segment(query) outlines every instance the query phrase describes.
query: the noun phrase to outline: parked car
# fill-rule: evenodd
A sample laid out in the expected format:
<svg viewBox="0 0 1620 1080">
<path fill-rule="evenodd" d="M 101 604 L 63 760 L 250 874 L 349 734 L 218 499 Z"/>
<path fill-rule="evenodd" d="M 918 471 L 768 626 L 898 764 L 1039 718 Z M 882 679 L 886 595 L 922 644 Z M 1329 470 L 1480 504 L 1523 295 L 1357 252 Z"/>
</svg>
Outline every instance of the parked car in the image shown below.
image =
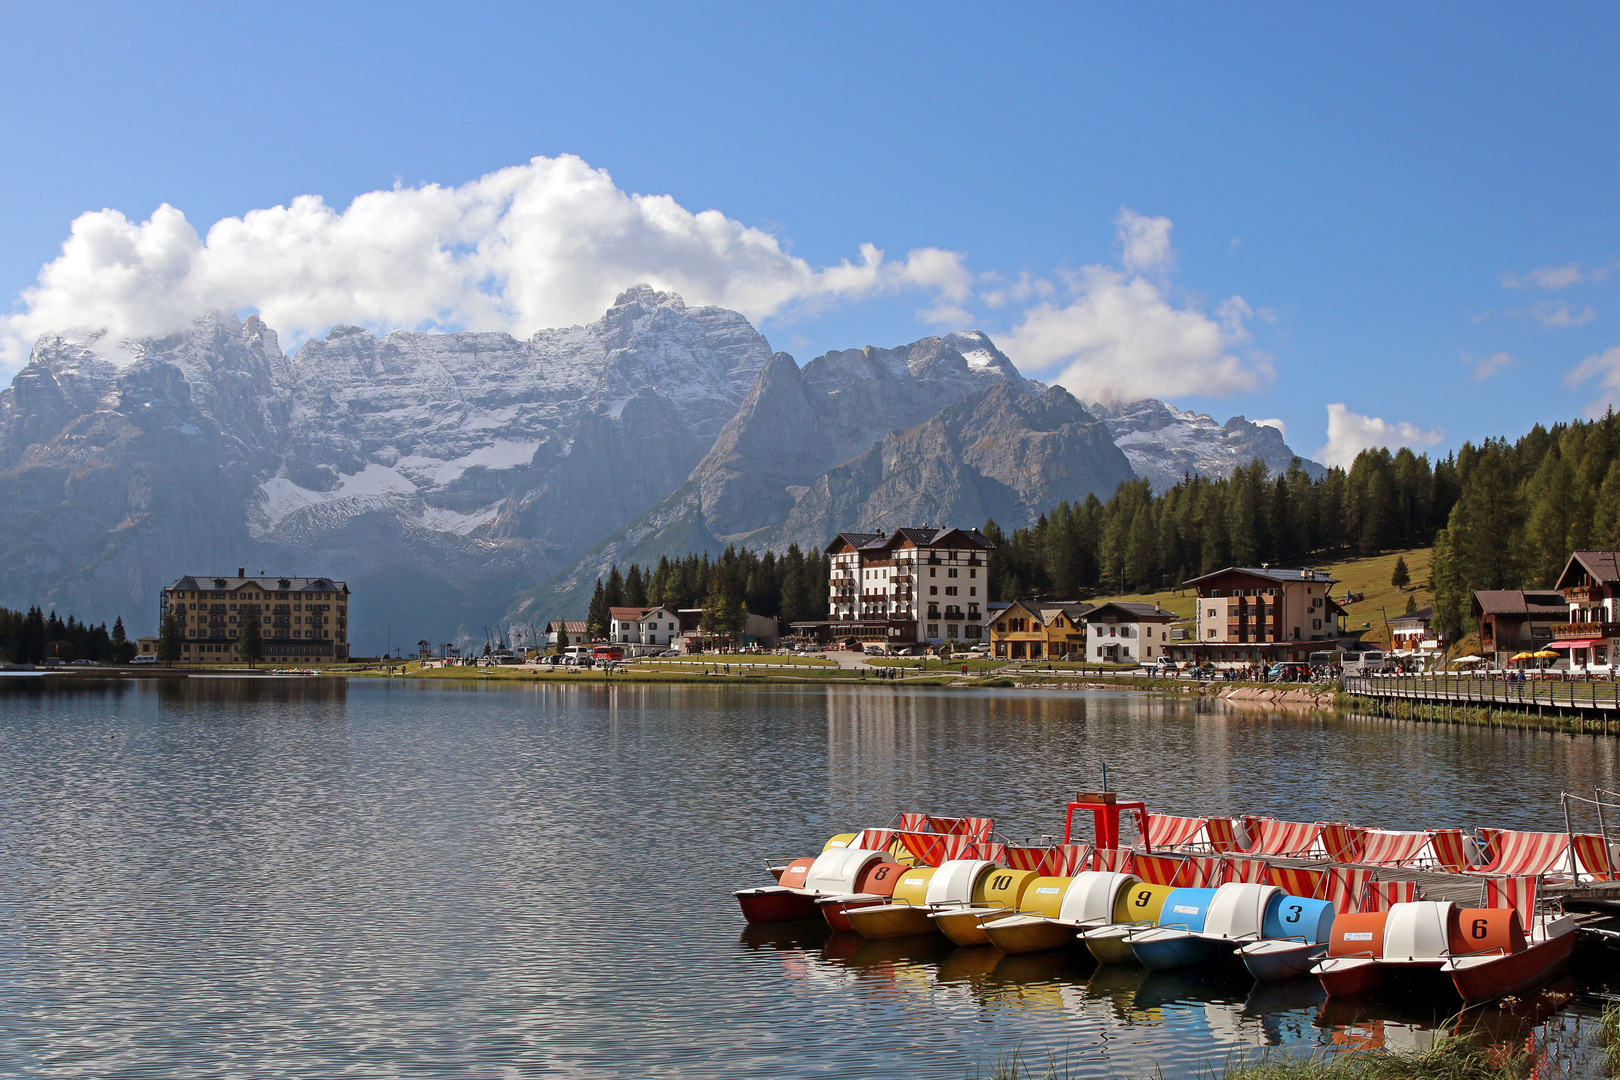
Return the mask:
<svg viewBox="0 0 1620 1080">
<path fill-rule="evenodd" d="M 882 656 L 886 654 L 886 650 L 883 646 L 875 644 L 867 644 L 864 649 L 865 655 L 878 656 Z"/>
<path fill-rule="evenodd" d="M 677 658 L 681 656 L 680 650 L 674 649 L 668 649 L 656 654 L 655 655 L 661 658 Z"/>
<path fill-rule="evenodd" d="M 148 655 L 138 655 L 130 660 L 130 665 L 142 665 L 155 664 L 159 661 L 155 655 L 146 654 Z"/>
</svg>

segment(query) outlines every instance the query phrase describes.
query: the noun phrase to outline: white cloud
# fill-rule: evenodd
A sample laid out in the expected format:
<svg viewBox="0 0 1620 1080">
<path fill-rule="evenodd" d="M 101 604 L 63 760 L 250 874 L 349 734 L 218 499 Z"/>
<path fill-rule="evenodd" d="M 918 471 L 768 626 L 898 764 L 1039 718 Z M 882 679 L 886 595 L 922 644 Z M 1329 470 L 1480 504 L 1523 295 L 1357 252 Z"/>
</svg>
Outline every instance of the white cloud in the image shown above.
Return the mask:
<svg viewBox="0 0 1620 1080">
<path fill-rule="evenodd" d="M 380 329 L 426 327 L 504 330 L 523 336 L 539 328 L 593 320 L 626 286 L 641 282 L 681 293 L 690 303 L 729 306 L 754 320 L 888 291 L 920 289 L 946 305 L 961 305 L 973 284 L 960 253 L 923 248 L 896 262 L 870 243 L 861 245 L 858 258 L 819 268 L 784 252 L 776 237 L 710 210 L 693 213 L 668 196 L 626 194 L 602 171 L 568 154 L 503 169 L 456 188 L 434 185 L 369 192 L 339 211 L 313 195 L 217 222 L 201 237 L 179 210 L 164 204 L 143 223 L 108 208 L 76 218 L 60 256 L 40 270 L 37 285 L 23 292 L 20 313 L 0 318 L 0 371 L 22 366 L 29 343 L 41 333 L 106 330 L 112 339 L 174 332 L 203 310 L 256 311 L 287 340 L 295 341 L 345 321 Z"/>
<path fill-rule="evenodd" d="M 1515 360 L 1510 354 L 1504 351 L 1500 351 L 1475 363 L 1472 373 L 1472 377 L 1477 380 L 1487 379 L 1512 364 Z M 1465 352 L 1461 358 L 1461 362 L 1465 364 L 1474 363 L 1473 358 Z"/>
<path fill-rule="evenodd" d="M 1557 267 L 1542 267 L 1520 275 L 1505 271 L 1501 276 L 1502 283 L 1505 287 L 1517 289 L 1535 288 L 1553 290 L 1564 288 L 1586 279 L 1586 276 L 1578 266 L 1571 264 Z"/>
<path fill-rule="evenodd" d="M 1603 391 L 1600 396 L 1587 404 L 1585 412 L 1594 417 L 1602 415 L 1607 408 L 1620 402 L 1620 344 L 1586 358 L 1565 376 L 1565 384 L 1572 388 L 1596 376 L 1601 376 L 1600 385 Z"/>
<path fill-rule="evenodd" d="M 1268 357 L 1259 353 L 1237 356 L 1234 348 L 1250 337 L 1245 322 L 1254 313 L 1242 297 L 1231 297 L 1216 307 L 1214 317 L 1195 306 L 1175 306 L 1162 280 L 1150 280 L 1150 275 L 1167 273 L 1176 260 L 1170 244 L 1171 221 L 1123 210 L 1116 220 L 1125 271 L 1096 264 L 1063 276 L 1069 295 L 1061 299 L 1045 298 L 1027 309 L 1005 339 L 1004 350 L 1020 367 L 1069 389 L 1084 401 L 1110 401 L 1193 394 L 1217 396 L 1258 389 L 1273 376 Z"/>
<path fill-rule="evenodd" d="M 1168 217 L 1149 217 L 1124 207 L 1115 218 L 1117 240 L 1122 252 L 1123 265 L 1129 273 L 1150 274 L 1167 273 L 1174 268 L 1175 256 L 1170 239 L 1172 224 Z"/>
<path fill-rule="evenodd" d="M 1256 425 L 1270 427 L 1274 428 L 1286 438 L 1287 432 L 1287 427 L 1285 422 L 1279 418 L 1267 418 L 1253 421 Z"/>
<path fill-rule="evenodd" d="M 1426 431 L 1406 422 L 1391 423 L 1380 418 L 1350 412 L 1342 402 L 1327 405 L 1328 419 L 1327 442 L 1317 451 L 1316 459 L 1329 466 L 1350 467 L 1359 451 L 1374 447 L 1398 448 L 1403 446 L 1419 449 L 1439 444 L 1443 436 L 1440 431 Z"/>
<path fill-rule="evenodd" d="M 1565 328 L 1577 326 L 1589 321 L 1595 317 L 1595 310 L 1590 306 L 1578 310 L 1572 309 L 1568 303 L 1561 301 L 1541 301 L 1532 306 L 1532 313 L 1542 328 Z"/>
</svg>

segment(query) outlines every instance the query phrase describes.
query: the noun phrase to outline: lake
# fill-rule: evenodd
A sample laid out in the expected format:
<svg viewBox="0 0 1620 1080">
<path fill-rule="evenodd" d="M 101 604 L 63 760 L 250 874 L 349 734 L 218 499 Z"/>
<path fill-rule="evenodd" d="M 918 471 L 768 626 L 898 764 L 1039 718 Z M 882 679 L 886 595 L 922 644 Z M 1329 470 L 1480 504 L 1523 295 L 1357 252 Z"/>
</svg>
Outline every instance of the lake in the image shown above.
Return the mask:
<svg viewBox="0 0 1620 1080">
<path fill-rule="evenodd" d="M 36 1076 L 426 1076 L 966 1077 L 1014 1051 L 1034 1065 L 1056 1053 L 1075 1076 L 1185 1074 L 1267 1046 L 1424 1045 L 1444 1018 L 1430 1001 L 1328 1008 L 1313 983 L 1258 989 L 1230 974 L 1193 976 L 1098 968 L 1079 956 L 1010 957 L 933 942 L 867 943 L 803 926 L 745 928 L 730 892 L 769 881 L 764 859 L 815 853 L 830 834 L 883 823 L 897 810 L 987 814 L 1012 838 L 1061 831 L 1065 800 L 1109 771 L 1111 786 L 1167 813 L 1248 812 L 1399 827 L 1448 825 L 1562 828 L 1559 791 L 1620 786 L 1620 744 L 1610 739 L 1257 710 L 1128 692 L 970 691 L 863 686 L 500 686 L 387 680 L 209 679 L 91 682 L 0 678 L 0 1074 Z M 1604 989 L 1601 969 L 1559 990 Z M 1578 994 L 1552 1027 L 1591 1011 Z M 1529 1024 L 1504 1014 L 1491 1020 L 1513 1036 Z"/>
</svg>

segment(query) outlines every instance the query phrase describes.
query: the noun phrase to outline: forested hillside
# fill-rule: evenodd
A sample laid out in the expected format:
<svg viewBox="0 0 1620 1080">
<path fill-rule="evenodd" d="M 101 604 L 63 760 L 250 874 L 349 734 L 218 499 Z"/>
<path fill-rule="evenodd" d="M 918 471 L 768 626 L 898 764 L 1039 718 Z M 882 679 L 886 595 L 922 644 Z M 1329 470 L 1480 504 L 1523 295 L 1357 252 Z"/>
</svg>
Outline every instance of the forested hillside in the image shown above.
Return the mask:
<svg viewBox="0 0 1620 1080">
<path fill-rule="evenodd" d="M 1190 476 L 1155 498 L 1146 481 L 1123 482 L 1109 499 L 1059 504 L 1031 526 L 1007 534 L 991 519 L 982 530 L 996 545 L 990 568 L 992 599 L 1095 597 L 1162 590 L 1227 565 L 1296 566 L 1434 545 L 1433 566 L 1410 566 L 1412 578 L 1431 584 L 1439 623 L 1455 636 L 1470 631 L 1470 595 L 1477 589 L 1551 587 L 1573 550 L 1620 548 L 1620 422 L 1612 412 L 1599 419 L 1534 428 L 1515 442 L 1491 438 L 1434 462 L 1405 448 L 1364 450 L 1347 470 L 1335 467 L 1315 481 L 1298 464 L 1275 476 L 1259 460 L 1218 481 Z M 825 617 L 826 561 L 816 550 L 800 557 L 796 548 L 783 558 L 730 549 L 716 562 L 696 556 L 619 576 L 617 567 L 599 588 L 592 615 L 612 603 L 699 606 L 711 596 L 745 603 L 750 611 L 791 620 Z"/>
</svg>

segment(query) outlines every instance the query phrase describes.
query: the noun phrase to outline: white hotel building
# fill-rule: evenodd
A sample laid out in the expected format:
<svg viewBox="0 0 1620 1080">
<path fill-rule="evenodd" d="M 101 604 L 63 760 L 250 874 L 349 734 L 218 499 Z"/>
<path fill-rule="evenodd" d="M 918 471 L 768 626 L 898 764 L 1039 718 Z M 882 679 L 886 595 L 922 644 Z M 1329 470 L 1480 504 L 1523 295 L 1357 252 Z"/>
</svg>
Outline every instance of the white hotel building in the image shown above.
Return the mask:
<svg viewBox="0 0 1620 1080">
<path fill-rule="evenodd" d="M 795 624 L 795 629 L 815 629 L 837 639 L 851 638 L 885 644 L 980 640 L 988 590 L 988 554 L 995 546 L 977 530 L 924 528 L 900 528 L 891 533 L 841 533 L 826 549 L 831 568 L 828 623 Z"/>
</svg>

